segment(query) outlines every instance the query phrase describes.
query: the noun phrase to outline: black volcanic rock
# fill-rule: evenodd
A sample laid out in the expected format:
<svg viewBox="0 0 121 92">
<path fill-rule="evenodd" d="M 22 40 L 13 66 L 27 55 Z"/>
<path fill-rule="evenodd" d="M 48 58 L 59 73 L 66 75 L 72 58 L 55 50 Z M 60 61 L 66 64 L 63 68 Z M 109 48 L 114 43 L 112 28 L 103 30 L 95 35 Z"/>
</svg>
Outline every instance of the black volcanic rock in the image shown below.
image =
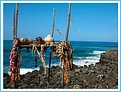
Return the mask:
<svg viewBox="0 0 121 92">
<path fill-rule="evenodd" d="M 72 71 L 70 69 L 68 73 L 69 77 L 69 84 L 67 85 L 61 85 L 62 81 L 62 77 L 63 73 L 61 72 L 61 68 L 58 66 L 52 66 L 50 70 L 50 81 L 48 84 L 48 74 L 46 76 L 43 76 L 43 68 L 40 68 L 40 70 L 34 70 L 33 72 L 29 72 L 24 75 L 22 75 L 20 76 L 21 80 L 18 83 L 16 88 L 19 89 L 117 89 L 118 87 L 118 63 L 97 63 L 94 65 L 90 65 L 88 68 L 87 66 L 83 67 L 79 67 L 75 65 L 73 65 L 74 67 Z M 116 50 L 111 50 L 106 52 L 104 58 L 101 54 L 101 57 L 102 61 L 100 62 L 106 62 L 102 60 L 107 60 L 107 62 L 117 62 L 117 55 L 118 51 Z M 12 88 L 9 86 L 11 85 L 10 80 L 11 79 L 9 75 L 4 73 L 3 80 L 3 85 L 4 89 Z M 48 73 L 48 69 L 47 68 L 47 73 Z M 113 54 L 113 58 L 112 56 Z"/>
<path fill-rule="evenodd" d="M 108 61 L 113 62 L 117 62 L 118 60 L 118 50 L 116 49 L 112 49 L 107 51 L 105 52 L 107 53 L 102 53 L 101 56 L 100 61 L 101 63 L 106 62 L 110 62 Z"/>
</svg>

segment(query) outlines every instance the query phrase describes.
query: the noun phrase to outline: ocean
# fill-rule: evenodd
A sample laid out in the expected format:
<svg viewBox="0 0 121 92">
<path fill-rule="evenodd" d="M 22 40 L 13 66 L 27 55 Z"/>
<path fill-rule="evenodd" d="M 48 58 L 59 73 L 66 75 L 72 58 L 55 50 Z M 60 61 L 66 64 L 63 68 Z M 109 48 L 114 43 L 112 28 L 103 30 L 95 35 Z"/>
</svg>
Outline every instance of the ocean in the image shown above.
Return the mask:
<svg viewBox="0 0 121 92">
<path fill-rule="evenodd" d="M 70 41 L 71 44 L 73 48 L 73 63 L 78 66 L 82 66 L 87 65 L 87 66 L 91 64 L 96 64 L 94 63 L 99 62 L 100 57 L 101 53 L 103 53 L 107 50 L 115 48 L 118 48 L 118 43 L 116 42 L 95 42 L 89 41 L 91 42 L 85 41 Z M 31 50 L 27 51 L 26 49 L 23 49 L 21 53 L 21 61 L 20 66 L 21 66 L 20 70 L 20 74 L 24 74 L 28 72 L 32 72 L 34 70 L 39 70 L 39 69 L 42 65 L 40 60 L 38 58 L 37 67 L 36 69 L 35 66 L 35 62 L 33 57 L 32 52 Z M 10 62 L 9 58 L 10 52 L 12 48 L 12 40 L 4 40 L 4 48 L 3 55 L 4 53 L 3 61 L 4 67 L 3 72 L 6 73 L 10 73 L 9 68 L 9 60 Z M 52 55 L 52 66 L 58 66 L 60 65 L 60 61 L 57 57 L 53 57 Z M 48 67 L 49 57 L 49 51 L 48 51 L 46 52 L 45 53 L 45 59 L 47 67 Z"/>
</svg>

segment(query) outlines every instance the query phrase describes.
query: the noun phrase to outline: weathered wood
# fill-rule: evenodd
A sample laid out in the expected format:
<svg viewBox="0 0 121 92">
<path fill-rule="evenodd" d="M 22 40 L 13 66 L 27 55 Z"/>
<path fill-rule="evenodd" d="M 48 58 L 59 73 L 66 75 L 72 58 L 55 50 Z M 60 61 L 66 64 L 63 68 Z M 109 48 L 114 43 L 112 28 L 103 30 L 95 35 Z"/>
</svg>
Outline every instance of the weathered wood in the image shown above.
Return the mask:
<svg viewBox="0 0 121 92">
<path fill-rule="evenodd" d="M 17 37 L 17 33 L 18 23 L 18 2 L 16 5 L 16 11 L 15 16 L 16 14 L 15 19 L 15 39 Z"/>
<path fill-rule="evenodd" d="M 62 84 L 68 84 L 69 80 L 68 79 L 69 61 L 70 60 L 69 55 L 68 38 L 70 23 L 70 18 L 71 4 L 69 4 L 68 13 L 68 20 L 66 33 L 66 37 L 65 41 L 59 42 L 54 42 L 53 44 L 53 42 L 47 45 L 48 44 L 44 44 L 36 45 L 36 42 L 31 43 L 27 43 L 29 45 L 25 45 L 26 43 L 20 43 L 20 40 L 16 39 L 18 42 L 19 43 L 15 46 L 17 46 L 17 49 L 19 52 L 18 48 L 21 49 L 26 48 L 30 48 L 36 51 L 37 51 L 38 55 L 42 62 L 44 69 L 45 72 L 43 73 L 46 74 L 46 66 L 44 58 L 44 56 L 42 56 L 43 51 L 47 48 L 50 48 L 50 52 L 49 65 L 48 79 L 50 82 L 50 75 L 51 59 L 51 55 L 53 51 L 55 51 L 57 55 L 55 55 L 59 57 L 60 58 L 61 56 L 61 61 L 63 62 L 62 67 Z M 14 10 L 14 25 L 13 34 L 13 38 L 14 40 L 17 36 L 18 19 L 18 2 L 16 5 L 16 10 Z M 16 64 L 17 70 L 15 71 L 17 71 L 16 75 L 17 74 L 16 80 L 15 78 L 15 74 L 14 73 L 10 76 L 12 76 L 11 78 L 13 85 L 11 86 L 15 87 L 15 81 L 16 83 L 18 79 L 19 81 L 20 68 L 18 60 L 17 61 L 17 66 Z M 54 34 L 54 30 L 55 14 L 55 9 L 53 9 L 53 13 L 52 26 L 52 38 Z M 63 56 L 63 60 L 62 58 Z M 61 47 L 63 48 L 60 48 Z"/>
<path fill-rule="evenodd" d="M 15 45 L 14 41 L 15 41 L 16 36 L 17 38 L 17 31 L 18 17 L 18 4 L 16 4 L 16 13 L 14 8 L 14 13 L 13 26 L 13 46 Z M 14 69 L 11 73 L 11 87 L 14 88 L 16 87 L 16 83 L 18 80 L 18 76 L 19 76 L 17 72 L 18 72 L 18 71 L 17 67 L 18 69 L 18 66 L 16 66 L 17 68 Z M 18 57 L 17 56 L 15 57 L 16 59 L 14 63 L 17 64 L 19 63 L 18 58 L 17 60 Z M 16 47 L 12 47 L 14 48 Z M 14 52 L 15 52 L 15 51 L 14 50 Z"/>
<path fill-rule="evenodd" d="M 69 64 L 69 56 L 68 58 L 69 54 L 68 56 L 68 51 L 65 52 L 66 57 L 64 61 L 64 83 L 65 85 L 68 84 L 69 81 L 68 76 Z"/>
<path fill-rule="evenodd" d="M 19 48 L 32 48 L 32 45 L 19 45 Z M 40 45 L 38 46 L 37 44 L 37 47 L 42 47 Z"/>
<path fill-rule="evenodd" d="M 32 45 L 19 45 L 19 48 L 32 48 L 34 46 Z M 46 48 L 51 47 L 57 47 L 55 45 L 51 46 L 44 45 L 44 47 L 48 47 Z M 34 45 L 38 48 L 41 48 L 41 45 Z"/>
<path fill-rule="evenodd" d="M 69 64 L 69 60 L 68 47 L 66 47 L 65 56 L 66 56 L 64 60 L 64 64 L 63 73 L 63 77 L 64 85 L 68 84 L 69 81 L 68 76 Z M 66 40 L 66 44 L 67 46 L 68 37 L 70 24 L 70 16 L 71 8 L 71 4 L 69 4 L 68 11 L 68 20 L 66 32 L 66 38 L 65 42 Z"/>
<path fill-rule="evenodd" d="M 54 32 L 55 20 L 55 13 L 56 11 L 54 7 L 53 11 L 53 15 L 52 22 L 52 38 L 54 34 Z"/>
<path fill-rule="evenodd" d="M 13 21 L 13 42 L 15 38 L 15 8 L 13 14 L 14 14 Z"/>
<path fill-rule="evenodd" d="M 68 41 L 68 37 L 70 24 L 70 16 L 71 12 L 70 14 L 71 10 L 71 4 L 69 4 L 68 13 L 68 20 L 66 32 L 66 41 Z"/>
<path fill-rule="evenodd" d="M 52 25 L 52 38 L 54 34 L 54 30 L 55 20 L 55 9 L 54 7 L 53 12 Z M 51 62 L 52 53 L 51 50 L 51 46 L 50 48 L 50 52 L 49 65 L 48 78 L 48 82 L 50 82 L 50 74 Z"/>
<path fill-rule="evenodd" d="M 50 82 L 50 73 L 51 63 L 51 59 L 52 55 L 51 48 L 50 49 L 50 54 L 49 61 L 49 65 L 48 78 L 48 82 Z"/>
</svg>

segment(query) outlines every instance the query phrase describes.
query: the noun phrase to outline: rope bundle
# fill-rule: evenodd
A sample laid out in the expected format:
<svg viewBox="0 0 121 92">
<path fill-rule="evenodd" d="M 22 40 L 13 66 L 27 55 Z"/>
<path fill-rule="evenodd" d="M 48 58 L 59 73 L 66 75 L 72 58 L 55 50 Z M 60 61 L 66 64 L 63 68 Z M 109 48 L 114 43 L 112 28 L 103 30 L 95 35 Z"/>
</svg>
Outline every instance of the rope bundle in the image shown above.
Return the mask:
<svg viewBox="0 0 121 92">
<path fill-rule="evenodd" d="M 43 50 L 44 52 L 44 45 L 41 45 L 41 50 L 39 51 L 36 46 L 37 45 L 32 44 L 33 48 L 32 46 L 32 51 L 34 55 L 37 53 L 42 63 L 44 69 L 44 73 L 46 76 L 46 67 L 44 55 Z"/>
<path fill-rule="evenodd" d="M 68 50 L 66 49 L 70 50 L 71 48 L 70 49 L 70 44 L 64 41 L 62 41 L 62 42 L 58 44 L 56 51 L 56 52 L 58 56 L 58 57 L 63 58 L 65 58 L 65 50 Z"/>
</svg>

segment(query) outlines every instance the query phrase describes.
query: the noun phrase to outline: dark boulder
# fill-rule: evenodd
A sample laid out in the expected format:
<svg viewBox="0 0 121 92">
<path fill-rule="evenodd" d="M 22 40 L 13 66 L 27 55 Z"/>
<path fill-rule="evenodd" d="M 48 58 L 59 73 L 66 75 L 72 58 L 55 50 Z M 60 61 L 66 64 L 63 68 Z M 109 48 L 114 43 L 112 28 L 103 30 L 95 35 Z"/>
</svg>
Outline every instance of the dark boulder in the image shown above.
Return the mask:
<svg viewBox="0 0 121 92">
<path fill-rule="evenodd" d="M 118 50 L 116 49 L 112 49 L 107 51 L 106 52 L 101 54 L 100 62 L 102 63 L 107 62 L 117 62 L 118 60 Z"/>
</svg>

